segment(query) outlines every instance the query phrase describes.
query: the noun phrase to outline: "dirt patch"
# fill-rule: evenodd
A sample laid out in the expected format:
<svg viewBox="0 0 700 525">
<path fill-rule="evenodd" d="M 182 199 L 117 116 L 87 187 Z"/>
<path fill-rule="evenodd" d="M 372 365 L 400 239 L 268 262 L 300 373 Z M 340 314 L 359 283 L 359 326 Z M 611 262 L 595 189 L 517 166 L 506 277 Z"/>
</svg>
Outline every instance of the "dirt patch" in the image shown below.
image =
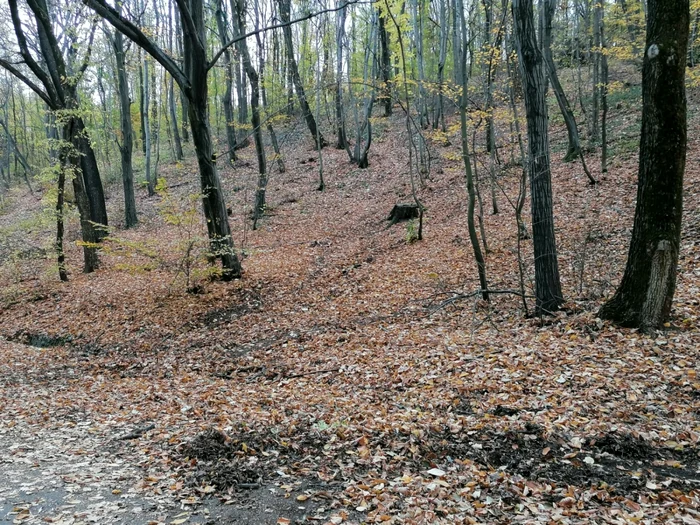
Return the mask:
<svg viewBox="0 0 700 525">
<path fill-rule="evenodd" d="M 7 335 L 7 340 L 38 348 L 47 348 L 63 346 L 72 342 L 74 338 L 69 334 L 51 334 L 43 332 L 34 332 L 22 330 L 8 336 Z"/>
<path fill-rule="evenodd" d="M 263 486 L 265 482 L 277 479 L 286 472 L 292 473 L 303 469 L 305 461 L 311 458 L 318 459 L 327 441 L 326 437 L 305 425 L 304 428 L 296 427 L 283 433 L 268 428 L 259 431 L 243 429 L 227 435 L 216 429 L 208 429 L 198 435 L 194 439 L 180 447 L 179 454 L 186 464 L 195 467 L 188 480 L 191 485 L 198 486 L 211 484 L 220 491 L 227 491 L 231 489 L 257 489 Z"/>
</svg>

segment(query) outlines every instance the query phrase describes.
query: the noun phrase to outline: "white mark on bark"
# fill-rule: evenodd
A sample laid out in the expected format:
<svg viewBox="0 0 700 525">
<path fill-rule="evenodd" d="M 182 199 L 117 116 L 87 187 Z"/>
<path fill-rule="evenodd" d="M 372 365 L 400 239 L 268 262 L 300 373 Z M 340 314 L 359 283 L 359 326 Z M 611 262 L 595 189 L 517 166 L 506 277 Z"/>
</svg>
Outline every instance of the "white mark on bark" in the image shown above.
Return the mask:
<svg viewBox="0 0 700 525">
<path fill-rule="evenodd" d="M 654 44 L 650 45 L 647 51 L 647 55 L 649 59 L 653 59 L 659 55 L 659 49 L 658 45 Z"/>
</svg>

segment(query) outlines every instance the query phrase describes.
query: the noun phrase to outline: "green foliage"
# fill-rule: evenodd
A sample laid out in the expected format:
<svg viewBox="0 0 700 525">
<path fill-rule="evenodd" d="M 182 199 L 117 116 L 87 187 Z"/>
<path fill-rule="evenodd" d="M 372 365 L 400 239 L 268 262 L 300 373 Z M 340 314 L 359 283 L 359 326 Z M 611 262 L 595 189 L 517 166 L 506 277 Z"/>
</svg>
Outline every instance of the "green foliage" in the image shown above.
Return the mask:
<svg viewBox="0 0 700 525">
<path fill-rule="evenodd" d="M 220 269 L 209 263 L 218 255 L 211 251 L 199 207 L 202 195 L 194 193 L 183 196 L 172 193 L 167 186 L 165 179 L 159 177 L 155 189 L 162 199 L 157 206 L 161 220 L 175 232 L 175 236 L 165 235 L 160 239 L 134 240 L 111 235 L 104 240 L 102 246 L 102 252 L 119 259 L 115 264 L 115 268 L 129 272 L 145 272 L 161 269 L 173 273 L 173 283 L 180 282 L 187 292 L 196 293 L 202 289 L 204 281 L 219 277 Z M 163 248 L 164 241 L 168 245 Z"/>
</svg>

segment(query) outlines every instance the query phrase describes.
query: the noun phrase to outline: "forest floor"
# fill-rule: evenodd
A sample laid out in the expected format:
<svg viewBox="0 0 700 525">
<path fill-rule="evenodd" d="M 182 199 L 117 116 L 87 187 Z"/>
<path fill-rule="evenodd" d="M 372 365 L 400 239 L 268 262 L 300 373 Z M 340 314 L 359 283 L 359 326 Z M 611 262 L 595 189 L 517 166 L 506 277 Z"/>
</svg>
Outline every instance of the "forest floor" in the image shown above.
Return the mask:
<svg viewBox="0 0 700 525">
<path fill-rule="evenodd" d="M 253 147 L 241 152 L 242 160 L 222 172 L 236 244 L 243 252 L 244 278 L 228 283 L 208 280 L 195 194 L 198 188 L 194 161 L 159 166 L 169 189 L 150 199 L 139 189 L 140 226 L 129 231 L 118 228 L 122 209 L 119 185 L 107 189 L 114 230 L 102 253 L 102 268 L 94 274 L 80 274 L 80 248 L 69 242 L 70 283 L 58 283 L 50 258 L 51 219 L 21 187 L 5 201 L 0 218 L 0 455 L 0 523 L 280 523 L 700 523 L 700 358 L 700 124 L 697 93 L 691 92 L 683 237 L 673 317 L 664 330 L 649 336 L 596 319 L 596 311 L 621 278 L 630 234 L 636 190 L 636 151 L 624 148 L 639 121 L 639 104 L 623 100 L 610 111 L 613 159 L 608 174 L 600 177 L 598 156 L 589 153 L 588 162 L 601 184 L 588 185 L 579 163 L 562 164 L 558 147 L 552 152 L 556 230 L 566 308 L 545 319 L 527 317 L 521 298 L 511 293 L 494 294 L 489 304 L 474 294 L 479 285 L 466 227 L 466 193 L 456 130 L 448 135 L 452 143 L 429 137 L 433 161 L 430 177 L 417 187 L 426 210 L 423 241 L 407 242 L 416 229 L 404 222 L 390 227 L 386 217 L 395 203 L 412 201 L 402 118 L 377 119 L 368 170 L 349 165 L 345 151 L 323 149 L 326 192 L 316 191 L 320 160 L 301 126 L 282 135 L 287 173 L 271 172 L 266 215 L 254 232 L 248 218 L 256 178 Z M 519 291 L 517 233 L 513 210 L 521 167 L 508 165 L 506 152 L 498 176 L 500 214 L 485 213 L 489 286 L 502 292 Z M 531 240 L 520 243 L 528 295 L 533 274 Z M 479 153 L 478 175 L 487 173 L 488 159 Z M 553 145 L 566 135 L 554 122 Z M 481 186 L 487 209 L 491 200 L 487 183 Z M 74 220 L 68 229 L 71 241 L 79 238 Z"/>
</svg>

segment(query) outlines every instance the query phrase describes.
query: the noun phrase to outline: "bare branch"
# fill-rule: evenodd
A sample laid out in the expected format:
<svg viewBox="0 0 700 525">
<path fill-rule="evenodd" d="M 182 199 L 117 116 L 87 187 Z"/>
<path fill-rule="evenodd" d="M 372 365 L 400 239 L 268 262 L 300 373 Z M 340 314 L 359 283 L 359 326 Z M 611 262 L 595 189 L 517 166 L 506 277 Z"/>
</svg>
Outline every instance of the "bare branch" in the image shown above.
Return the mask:
<svg viewBox="0 0 700 525">
<path fill-rule="evenodd" d="M 0 59 L 0 67 L 2 67 L 28 86 L 33 91 L 52 109 L 58 109 L 51 97 L 36 84 L 22 73 L 12 64 L 3 59 Z"/>
<path fill-rule="evenodd" d="M 123 17 L 103 0 L 83 0 L 84 4 L 91 8 L 117 30 L 143 49 L 164 67 L 164 68 L 173 78 L 178 84 L 183 91 L 188 91 L 191 87 L 190 83 L 185 74 L 173 59 L 169 56 L 158 46 L 147 37 L 136 25 L 129 20 Z"/>
<path fill-rule="evenodd" d="M 351 5 L 367 4 L 371 4 L 373 1 L 363 0 L 350 0 L 340 6 L 326 9 L 312 13 L 306 15 L 290 21 L 269 26 L 251 31 L 245 34 L 234 37 L 213 56 L 212 60 L 208 63 L 207 70 L 211 69 L 216 63 L 223 53 L 230 47 L 240 41 L 252 36 L 272 30 L 289 26 L 307 20 L 314 18 L 323 14 L 339 11 Z"/>
</svg>

